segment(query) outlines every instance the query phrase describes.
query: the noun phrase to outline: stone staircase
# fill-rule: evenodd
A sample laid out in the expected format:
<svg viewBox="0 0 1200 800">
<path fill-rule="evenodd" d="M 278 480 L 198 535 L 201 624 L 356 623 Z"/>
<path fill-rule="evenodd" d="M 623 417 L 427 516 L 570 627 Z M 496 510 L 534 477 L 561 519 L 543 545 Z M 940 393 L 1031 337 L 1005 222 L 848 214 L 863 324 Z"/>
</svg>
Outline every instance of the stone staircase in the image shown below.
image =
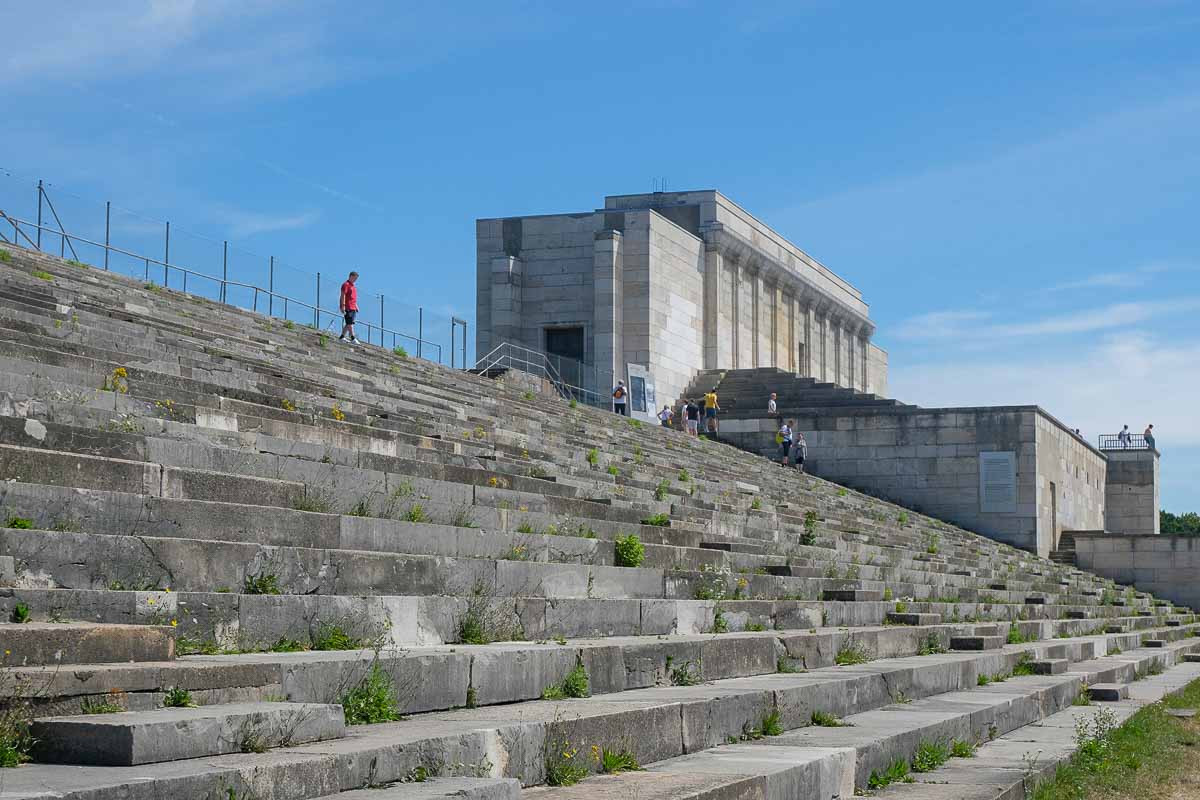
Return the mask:
<svg viewBox="0 0 1200 800">
<path fill-rule="evenodd" d="M 698 372 L 684 393 L 683 397 L 699 397 L 715 385 L 724 416 L 761 416 L 764 412 L 771 392 L 777 393 L 777 408 L 780 415 L 795 414 L 808 409 L 854 407 L 913 407 L 898 401 L 820 381 L 809 377 L 802 377 L 777 367 L 722 370 L 705 370 Z"/>
<path fill-rule="evenodd" d="M 6 798 L 253 798 L 277 800 L 456 797 L 846 798 L 931 741 L 990 742 L 1055 721 L 1098 684 L 1116 684 L 1114 708 L 1131 709 L 1200 676 L 1193 612 L 742 452 L 507 384 L 370 347 L 351 348 L 313 330 L 8 246 L 0 265 L 0 558 L 11 559 L 0 590 L 3 699 L 31 716 L 32 763 L 0 773 Z M 604 775 L 604 767 L 633 763 L 646 769 Z"/>
</svg>

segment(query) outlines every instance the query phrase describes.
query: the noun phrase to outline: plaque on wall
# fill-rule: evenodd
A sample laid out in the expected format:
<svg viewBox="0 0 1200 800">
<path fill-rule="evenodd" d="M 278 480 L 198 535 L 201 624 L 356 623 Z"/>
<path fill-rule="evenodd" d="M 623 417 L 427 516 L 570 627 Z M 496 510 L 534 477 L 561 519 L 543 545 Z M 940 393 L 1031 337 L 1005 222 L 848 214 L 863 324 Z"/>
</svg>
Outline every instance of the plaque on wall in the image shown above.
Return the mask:
<svg viewBox="0 0 1200 800">
<path fill-rule="evenodd" d="M 640 365 L 631 363 L 626 365 L 630 388 L 630 406 L 631 416 L 645 420 L 657 424 L 656 411 L 655 383 L 648 369 Z"/>
<path fill-rule="evenodd" d="M 1012 451 L 979 452 L 979 492 L 981 513 L 1016 513 L 1017 507 L 1016 453 Z"/>
</svg>

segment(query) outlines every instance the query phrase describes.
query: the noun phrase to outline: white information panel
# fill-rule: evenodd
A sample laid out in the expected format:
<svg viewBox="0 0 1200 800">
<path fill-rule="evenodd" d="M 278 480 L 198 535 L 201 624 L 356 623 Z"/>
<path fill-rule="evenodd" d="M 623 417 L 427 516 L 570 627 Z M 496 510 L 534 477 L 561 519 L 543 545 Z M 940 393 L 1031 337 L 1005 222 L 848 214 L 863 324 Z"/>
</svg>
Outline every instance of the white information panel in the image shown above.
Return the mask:
<svg viewBox="0 0 1200 800">
<path fill-rule="evenodd" d="M 1017 492 L 1016 453 L 1012 451 L 979 453 L 979 492 L 981 513 L 1015 513 L 1017 509 Z"/>
</svg>

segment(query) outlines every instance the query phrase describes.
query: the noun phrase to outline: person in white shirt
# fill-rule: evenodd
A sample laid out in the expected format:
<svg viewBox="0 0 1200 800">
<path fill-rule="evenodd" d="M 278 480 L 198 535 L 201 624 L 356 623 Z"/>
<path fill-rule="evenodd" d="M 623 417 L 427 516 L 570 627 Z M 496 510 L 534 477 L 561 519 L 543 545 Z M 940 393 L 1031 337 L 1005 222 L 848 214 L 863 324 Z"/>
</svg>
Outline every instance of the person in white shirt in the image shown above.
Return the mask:
<svg viewBox="0 0 1200 800">
<path fill-rule="evenodd" d="M 792 443 L 792 430 L 788 423 L 784 422 L 781 426 L 778 432 L 777 439 L 779 443 L 781 452 L 781 463 L 786 466 L 788 462 L 788 458 Z"/>
<path fill-rule="evenodd" d="M 659 412 L 658 417 L 660 420 L 662 427 L 670 428 L 674 413 L 668 405 L 664 405 L 663 409 Z"/>
<path fill-rule="evenodd" d="M 770 415 L 775 415 L 777 412 L 777 393 L 771 392 L 769 397 L 767 410 Z"/>
<path fill-rule="evenodd" d="M 615 386 L 612 395 L 614 412 L 628 417 L 627 404 L 628 389 L 627 391 L 623 380 L 618 380 L 617 386 Z"/>
</svg>

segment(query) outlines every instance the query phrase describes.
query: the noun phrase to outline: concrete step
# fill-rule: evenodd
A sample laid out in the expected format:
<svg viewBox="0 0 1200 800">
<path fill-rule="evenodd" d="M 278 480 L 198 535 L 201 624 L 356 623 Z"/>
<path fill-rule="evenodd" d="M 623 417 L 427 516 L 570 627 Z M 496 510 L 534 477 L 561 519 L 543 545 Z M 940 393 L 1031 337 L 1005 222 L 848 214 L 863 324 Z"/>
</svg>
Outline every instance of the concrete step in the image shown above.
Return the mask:
<svg viewBox="0 0 1200 800">
<path fill-rule="evenodd" d="M 426 777 L 429 773 L 428 769 L 422 768 L 415 772 L 411 779 L 387 786 L 373 787 L 323 796 L 316 800 L 438 800 L 452 798 L 456 800 L 521 800 L 520 782 L 514 779 L 469 778 L 457 777 Z"/>
<path fill-rule="evenodd" d="M 104 624 L 85 622 L 56 623 L 30 622 L 0 624 L 0 650 L 4 651 L 4 666 L 79 665 L 125 662 L 154 662 L 169 661 L 175 657 L 175 630 L 169 626 Z"/>
<path fill-rule="evenodd" d="M 1088 689 L 1090 699 L 1098 702 L 1113 702 L 1128 699 L 1129 695 L 1129 685 L 1121 683 L 1097 683 L 1099 684 L 1089 685 Z"/>
<path fill-rule="evenodd" d="M 187 708 L 164 708 L 151 711 L 134 711 L 45 718 L 34 721 L 30 732 L 36 741 L 34 756 L 38 762 L 111 766 L 130 766 L 236 753 L 255 753 L 274 748 L 339 738 L 346 734 L 342 706 L 305 703 L 257 702 Z"/>
</svg>

